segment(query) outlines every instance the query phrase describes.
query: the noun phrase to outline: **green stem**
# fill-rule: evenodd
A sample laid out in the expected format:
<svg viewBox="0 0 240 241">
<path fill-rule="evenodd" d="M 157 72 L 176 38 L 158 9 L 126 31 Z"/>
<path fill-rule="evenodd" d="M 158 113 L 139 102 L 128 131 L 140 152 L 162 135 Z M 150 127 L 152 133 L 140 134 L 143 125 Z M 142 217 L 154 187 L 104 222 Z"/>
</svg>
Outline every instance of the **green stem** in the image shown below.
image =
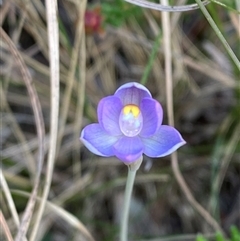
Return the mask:
<svg viewBox="0 0 240 241">
<path fill-rule="evenodd" d="M 132 192 L 135 178 L 137 170 L 131 170 L 130 166 L 129 168 L 128 166 L 128 173 L 127 180 L 126 184 L 124 201 L 123 212 L 120 234 L 120 241 L 127 241 L 128 231 L 128 222 L 130 205 L 131 197 Z"/>
<path fill-rule="evenodd" d="M 140 83 L 144 85 L 147 83 L 148 77 L 151 70 L 156 56 L 160 45 L 162 36 L 162 32 L 160 31 L 155 40 L 150 56 L 146 67 L 145 67 L 143 75 L 141 79 Z"/>
<path fill-rule="evenodd" d="M 206 8 L 203 4 L 201 0 L 195 0 L 202 12 L 205 16 L 211 26 L 222 43 L 226 49 L 228 53 L 239 70 L 240 70 L 240 63 L 238 59 L 233 51 L 226 40 L 217 26 L 209 13 Z"/>
</svg>

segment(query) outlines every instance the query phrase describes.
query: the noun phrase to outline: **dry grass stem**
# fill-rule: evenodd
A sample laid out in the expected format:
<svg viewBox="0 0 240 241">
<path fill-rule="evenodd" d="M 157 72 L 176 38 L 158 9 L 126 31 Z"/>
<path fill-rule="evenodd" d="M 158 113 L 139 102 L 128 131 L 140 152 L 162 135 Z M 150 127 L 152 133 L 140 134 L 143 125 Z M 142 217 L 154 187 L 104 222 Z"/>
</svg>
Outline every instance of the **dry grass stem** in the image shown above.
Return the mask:
<svg viewBox="0 0 240 241">
<path fill-rule="evenodd" d="M 7 241 L 13 241 L 13 238 L 9 229 L 8 225 L 4 216 L 1 210 L 0 211 L 0 222 L 2 229 L 3 227 L 3 232 L 4 232 L 7 239 Z"/>
<path fill-rule="evenodd" d="M 97 107 L 101 98 L 113 94 L 118 87 L 125 83 L 142 81 L 167 113 L 163 117 L 163 124 L 174 124 L 187 142 L 172 158 L 172 167 L 169 157 L 153 159 L 145 156 L 136 178 L 134 189 L 129 227 L 129 235 L 137 240 L 162 240 L 173 239 L 173 232 L 175 240 L 195 240 L 198 232 L 204 233 L 205 238 L 211 239 L 221 227 L 228 234 L 231 224 L 238 224 L 239 184 L 239 125 L 238 121 L 239 91 L 239 74 L 212 29 L 199 9 L 194 11 L 171 13 L 167 20 L 159 11 L 140 7 L 120 1 L 103 0 L 97 6 L 92 2 L 72 0 L 65 1 L 11 0 L 3 1 L 0 10 L 1 37 L 0 46 L 0 100 L 1 104 L 0 125 L 1 172 L 3 177 L 0 189 L 3 197 L 0 201 L 1 210 L 11 235 L 19 241 L 25 236 L 32 241 L 37 241 L 49 239 L 82 241 L 105 240 L 117 240 L 124 186 L 126 182 L 126 167 L 115 157 L 100 157 L 89 152 L 79 140 L 80 131 L 86 124 L 98 122 Z M 235 10 L 240 7 L 239 1 L 235 0 L 232 5 L 236 9 L 230 9 L 212 2 L 208 7 L 229 44 L 234 51 L 238 50 L 239 35 L 237 26 L 238 18 Z M 173 3 L 182 9 L 190 1 L 180 0 Z M 41 160 L 46 154 L 46 163 L 42 164 Z M 2 230 L 3 239 L 7 240 L 4 229 Z M 165 2 L 161 6 L 170 10 L 171 6 L 164 6 Z M 161 23 L 164 29 L 164 45 Z M 88 24 L 94 28 L 89 32 Z M 37 189 L 39 175 L 41 181 Z M 146 0 L 148 5 L 153 0 Z"/>
<path fill-rule="evenodd" d="M 168 12 L 162 12 L 162 22 L 164 45 L 165 67 L 166 89 L 167 107 L 168 119 L 168 123 L 172 126 L 174 126 L 174 122 L 173 99 L 173 93 L 172 64 L 171 35 L 170 16 Z M 189 202 L 214 229 L 214 230 L 223 232 L 217 221 L 213 219 L 209 213 L 197 202 L 193 196 L 182 175 L 179 168 L 178 162 L 177 151 L 171 155 L 171 162 L 174 175 L 177 180 L 179 185 L 186 196 L 186 197 Z M 168 0 L 161 0 L 161 4 L 167 5 L 169 4 Z"/>
<path fill-rule="evenodd" d="M 60 217 L 64 220 L 74 228 L 76 228 L 82 235 L 86 237 L 87 241 L 95 241 L 94 239 L 83 223 L 79 220 L 72 214 L 68 212 L 61 207 L 57 205 L 52 202 L 48 201 L 46 201 L 46 210 L 48 210 L 56 215 Z M 16 190 L 12 190 L 12 192 L 24 197 L 29 197 L 29 193 L 21 191 Z M 42 199 L 39 197 L 37 197 L 37 201 L 42 202 Z"/>
<path fill-rule="evenodd" d="M 0 26 L 2 26 L 2 24 L 9 10 L 10 6 L 11 6 L 9 1 L 5 1 L 3 5 L 1 6 L 0 13 Z"/>
<path fill-rule="evenodd" d="M 59 136 L 57 144 L 57 149 L 58 151 L 61 144 L 61 143 L 64 131 L 66 121 L 69 108 L 70 101 L 72 94 L 73 87 L 76 80 L 75 76 L 77 63 L 78 60 L 81 41 L 83 30 L 83 16 L 86 2 L 84 0 L 83 3 L 77 5 L 78 9 L 79 9 L 78 14 L 78 20 L 76 28 L 76 33 L 74 41 L 74 45 L 72 49 L 71 57 L 70 59 L 71 61 L 69 65 L 68 79 L 67 84 L 63 98 L 62 106 L 61 111 L 61 119 L 59 132 Z"/>
<path fill-rule="evenodd" d="M 36 199 L 39 184 L 44 154 L 44 137 L 45 133 L 44 128 L 44 123 L 43 119 L 41 106 L 39 102 L 38 96 L 34 87 L 31 76 L 21 56 L 15 46 L 11 40 L 1 27 L 0 30 L 0 34 L 5 42 L 9 45 L 9 49 L 16 60 L 18 64 L 20 69 L 28 91 L 34 114 L 36 124 L 37 132 L 39 143 L 37 172 L 33 189 L 32 194 L 29 200 L 26 208 L 15 240 L 23 240 L 27 231 L 33 212 L 35 204 L 35 197 Z"/>
<path fill-rule="evenodd" d="M 2 171 L 2 169 L 0 169 L 1 181 L 1 183 L 0 183 L 2 187 L 3 191 L 3 192 L 5 195 L 5 197 L 7 201 L 7 203 L 9 206 L 10 211 L 14 221 L 17 228 L 19 227 L 20 223 L 19 217 L 17 212 L 16 207 L 12 198 L 12 196 L 7 183 L 4 175 Z M 1 215 L 3 215 L 2 212 Z"/>
<path fill-rule="evenodd" d="M 22 145 L 21 151 L 22 151 L 27 162 L 27 166 L 31 176 L 34 177 L 36 170 L 35 159 L 32 153 L 30 152 L 29 147 L 27 143 L 27 141 L 24 135 L 24 134 L 19 126 L 17 121 L 12 112 L 10 108 L 6 98 L 5 93 L 2 88 L 2 86 L 0 86 L 0 96 L 3 109 L 5 109 L 9 114 L 9 120 L 12 126 L 14 134 L 20 143 L 24 143 Z M 5 156 L 8 156 L 8 153 L 3 153 L 8 150 L 4 150 L 2 154 Z M 16 152 L 11 152 L 14 150 L 11 150 L 8 152 L 12 154 Z M 39 140 L 37 140 L 37 145 L 39 144 Z M 34 181 L 34 178 L 33 179 L 32 181 Z"/>
<path fill-rule="evenodd" d="M 230 139 L 229 142 L 226 147 L 223 158 L 222 159 L 220 162 L 221 164 L 220 170 L 216 179 L 215 183 L 218 188 L 218 193 L 219 193 L 223 183 L 224 178 L 228 169 L 230 162 L 231 161 L 236 149 L 238 144 L 240 140 L 240 134 L 239 136 L 240 130 L 240 125 L 239 123 L 235 130 Z"/>
<path fill-rule="evenodd" d="M 77 93 L 78 98 L 77 101 L 76 113 L 74 127 L 74 131 L 75 135 L 74 135 L 76 150 L 74 157 L 73 174 L 76 174 L 78 178 L 79 177 L 81 176 L 81 167 L 80 148 L 78 148 L 79 144 L 79 135 L 78 130 L 82 128 L 83 112 L 85 95 L 86 73 L 86 50 L 85 31 L 83 30 L 82 29 L 81 34 L 81 40 L 80 38 L 81 43 L 80 45 L 78 61 L 79 65 L 79 77 Z M 84 21 L 84 17 L 87 1 L 82 1 L 80 5 L 79 3 L 78 10 L 78 16 L 80 20 L 78 20 L 82 22 Z M 83 25 L 81 28 L 83 29 Z"/>
<path fill-rule="evenodd" d="M 232 22 L 235 29 L 238 35 L 238 38 L 240 38 L 240 30 L 239 25 L 240 19 L 240 15 L 238 15 L 233 13 L 229 13 L 229 14 L 231 21 Z"/>
<path fill-rule="evenodd" d="M 58 123 L 59 101 L 59 43 L 58 32 L 57 9 L 57 1 L 47 0 L 46 1 L 47 20 L 48 26 L 48 38 L 49 48 L 50 70 L 51 92 L 51 126 L 50 133 L 49 150 L 47 164 L 47 170 L 42 199 L 40 206 L 37 213 L 37 217 L 31 234 L 30 240 L 35 241 L 39 226 L 44 210 L 46 202 L 49 192 L 51 184 L 54 164 L 55 160 L 57 140 L 58 128 Z"/>
</svg>

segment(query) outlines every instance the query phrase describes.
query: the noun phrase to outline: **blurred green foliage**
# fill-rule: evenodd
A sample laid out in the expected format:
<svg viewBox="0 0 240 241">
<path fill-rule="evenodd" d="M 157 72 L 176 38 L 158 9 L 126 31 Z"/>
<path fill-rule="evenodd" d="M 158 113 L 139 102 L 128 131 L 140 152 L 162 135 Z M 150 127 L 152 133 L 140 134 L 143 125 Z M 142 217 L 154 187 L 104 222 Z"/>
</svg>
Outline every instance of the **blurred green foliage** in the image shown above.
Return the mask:
<svg viewBox="0 0 240 241">
<path fill-rule="evenodd" d="M 236 226 L 232 226 L 230 229 L 230 239 L 228 239 L 224 238 L 224 237 L 221 233 L 217 233 L 215 237 L 216 238 L 211 240 L 218 241 L 239 241 L 240 239 L 240 228 L 239 230 Z M 196 241 L 210 241 L 203 236 L 203 235 L 198 235 L 196 239 Z"/>
<path fill-rule="evenodd" d="M 125 23 L 128 19 L 133 17 L 138 18 L 143 15 L 142 8 L 139 7 L 134 5 L 129 4 L 122 0 L 116 0 L 114 1 L 110 0 L 106 0 L 101 3 L 101 10 L 104 17 L 104 21 L 106 25 L 107 24 L 117 27 L 119 27 Z"/>
</svg>

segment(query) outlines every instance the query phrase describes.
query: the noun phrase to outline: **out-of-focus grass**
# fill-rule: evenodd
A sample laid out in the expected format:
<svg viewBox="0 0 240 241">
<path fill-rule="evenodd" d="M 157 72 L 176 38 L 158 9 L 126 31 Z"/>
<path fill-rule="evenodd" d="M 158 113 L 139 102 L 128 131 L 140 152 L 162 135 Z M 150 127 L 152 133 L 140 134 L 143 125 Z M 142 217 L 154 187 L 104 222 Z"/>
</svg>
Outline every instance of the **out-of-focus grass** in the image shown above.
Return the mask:
<svg viewBox="0 0 240 241">
<path fill-rule="evenodd" d="M 87 36 L 84 44 L 80 18 L 82 13 L 76 1 L 59 1 L 60 71 L 60 114 L 58 118 L 63 135 L 59 144 L 47 206 L 52 205 L 58 207 L 54 210 L 47 208 L 41 221 L 36 240 L 87 240 L 81 230 L 72 225 L 70 216 L 84 225 L 97 241 L 117 240 L 119 219 L 120 215 L 127 168 L 115 158 L 100 158 L 90 153 L 77 139 L 82 127 L 91 122 L 96 121 L 96 107 L 102 97 L 113 94 L 117 87 L 124 83 L 131 81 L 140 82 L 147 68 L 157 34 L 161 31 L 161 14 L 156 11 L 141 9 L 122 2 L 103 1 L 101 16 L 103 30 L 93 32 Z M 175 124 L 188 144 L 179 150 L 179 163 L 181 171 L 194 196 L 216 219 L 228 236 L 232 224 L 240 229 L 240 185 L 239 100 L 239 75 L 221 44 L 198 9 L 188 13 L 171 14 L 172 29 L 173 75 Z M 214 237 L 215 233 L 189 204 L 173 177 L 169 157 L 155 160 L 145 157 L 144 162 L 137 175 L 129 227 L 131 240 L 195 240 L 198 233 L 204 233 L 205 238 Z M 1 166 L 20 219 L 27 203 L 20 193 L 30 193 L 33 186 L 36 173 L 36 158 L 39 148 L 31 105 L 22 76 L 5 42 L 1 41 L 0 67 L 1 87 Z M 49 150 L 50 112 L 50 74 L 49 65 L 46 11 L 44 4 L 36 0 L 25 2 L 16 0 L 4 2 L 1 8 L 2 26 L 18 49 L 31 74 L 43 111 L 46 132 L 45 141 L 45 161 Z M 232 49 L 239 55 L 239 37 L 235 22 L 239 17 L 236 12 L 213 3 L 208 8 Z M 166 112 L 166 102 L 163 49 L 160 40 L 160 45 L 145 83 L 155 98 L 159 100 Z M 1 184 L 1 196 L 0 203 L 3 214 L 14 238 L 17 231 L 8 201 Z M 47 168 L 46 163 L 43 168 L 38 196 L 41 200 Z M 32 229 L 39 205 L 36 205 L 27 238 L 31 236 Z M 224 2 L 233 9 L 237 9 L 236 2 Z M 91 10 L 96 6 L 88 4 L 87 9 Z M 69 102 L 68 108 L 64 108 L 67 98 Z M 73 64 L 73 55 L 78 59 Z M 164 123 L 168 120 L 165 114 Z M 58 216 L 63 212 L 66 216 Z"/>
<path fill-rule="evenodd" d="M 224 238 L 224 236 L 220 233 L 216 233 L 215 238 L 214 236 L 213 240 L 220 241 L 227 241 L 225 240 L 234 241 L 238 241 L 240 238 L 240 232 L 236 226 L 232 226 L 231 228 L 231 232 L 230 237 L 229 239 Z M 196 241 L 207 241 L 210 239 L 208 239 L 202 235 L 198 235 L 196 239 Z"/>
</svg>

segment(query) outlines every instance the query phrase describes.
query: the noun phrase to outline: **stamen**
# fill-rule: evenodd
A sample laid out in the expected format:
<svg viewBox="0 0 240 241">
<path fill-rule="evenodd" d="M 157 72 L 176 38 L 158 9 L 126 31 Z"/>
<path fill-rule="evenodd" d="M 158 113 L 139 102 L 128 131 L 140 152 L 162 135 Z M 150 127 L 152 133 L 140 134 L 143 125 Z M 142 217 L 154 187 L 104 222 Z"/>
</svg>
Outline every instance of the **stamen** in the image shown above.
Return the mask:
<svg viewBox="0 0 240 241">
<path fill-rule="evenodd" d="M 142 128 L 143 124 L 143 120 L 141 112 L 138 106 L 129 104 L 131 105 L 126 105 L 122 110 L 119 118 L 119 122 L 120 128 L 124 135 L 131 137 L 135 136 L 139 134 Z"/>
</svg>

